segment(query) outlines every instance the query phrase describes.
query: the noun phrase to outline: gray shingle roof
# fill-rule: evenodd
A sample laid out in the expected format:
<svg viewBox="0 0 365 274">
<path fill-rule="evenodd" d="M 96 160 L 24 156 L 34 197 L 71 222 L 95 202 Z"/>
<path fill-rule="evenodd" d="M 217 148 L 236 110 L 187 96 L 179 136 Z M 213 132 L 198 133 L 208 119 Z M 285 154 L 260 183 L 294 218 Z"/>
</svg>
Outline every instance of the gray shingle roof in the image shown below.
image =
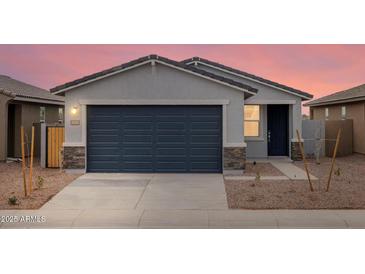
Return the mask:
<svg viewBox="0 0 365 274">
<path fill-rule="evenodd" d="M 149 60 L 158 60 L 174 66 L 180 68 L 193 72 L 206 77 L 244 89 L 252 93 L 257 93 L 257 89 L 245 84 L 235 81 L 231 79 L 214 74 L 182 63 L 161 56 L 155 55 L 148 55 L 121 65 L 110 68 L 84 77 L 55 87 L 50 90 L 52 93 L 81 84 L 90 80 L 113 73 L 127 68 Z"/>
<path fill-rule="evenodd" d="M 317 106 L 322 105 L 339 103 L 351 101 L 360 101 L 365 100 L 365 84 L 358 86 L 342 91 L 337 92 L 311 101 L 303 105 L 306 106 Z"/>
<path fill-rule="evenodd" d="M 313 98 L 313 95 L 303 91 L 275 82 L 243 71 L 230 67 L 224 65 L 219 63 L 202 58 L 198 57 L 194 57 L 181 61 L 181 63 L 187 64 L 195 61 L 199 61 L 203 63 L 232 72 L 257 81 L 264 83 L 289 91 L 307 99 L 309 99 Z"/>
<path fill-rule="evenodd" d="M 54 102 L 59 102 L 63 105 L 64 97 L 51 94 L 50 92 L 44 89 L 25 83 L 14 79 L 8 76 L 4 75 L 0 75 L 0 88 L 8 92 L 15 94 L 15 99 L 21 100 L 21 98 L 36 99 L 46 100 Z"/>
</svg>

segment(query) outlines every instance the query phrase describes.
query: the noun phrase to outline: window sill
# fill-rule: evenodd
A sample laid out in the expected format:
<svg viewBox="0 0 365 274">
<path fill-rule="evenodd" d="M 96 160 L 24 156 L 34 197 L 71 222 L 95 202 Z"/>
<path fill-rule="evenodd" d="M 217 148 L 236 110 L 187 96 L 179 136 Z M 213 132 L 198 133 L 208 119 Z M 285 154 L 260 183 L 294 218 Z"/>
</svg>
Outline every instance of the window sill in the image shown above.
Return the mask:
<svg viewBox="0 0 365 274">
<path fill-rule="evenodd" d="M 245 141 L 249 142 L 252 141 L 262 142 L 266 140 L 262 137 L 245 137 Z"/>
</svg>

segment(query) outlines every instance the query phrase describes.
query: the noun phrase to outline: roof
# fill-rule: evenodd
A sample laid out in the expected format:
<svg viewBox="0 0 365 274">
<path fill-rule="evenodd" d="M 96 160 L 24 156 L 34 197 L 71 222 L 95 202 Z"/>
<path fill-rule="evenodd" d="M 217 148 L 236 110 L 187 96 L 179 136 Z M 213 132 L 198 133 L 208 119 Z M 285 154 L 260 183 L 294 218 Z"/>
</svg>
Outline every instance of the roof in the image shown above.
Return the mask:
<svg viewBox="0 0 365 274">
<path fill-rule="evenodd" d="M 161 56 L 155 55 L 149 55 L 132 61 L 98 72 L 81 78 L 61 85 L 55 87 L 50 90 L 52 93 L 57 94 L 73 88 L 77 86 L 82 85 L 100 78 L 115 74 L 127 69 L 150 62 L 154 61 L 158 63 L 166 64 L 183 70 L 215 81 L 221 83 L 240 89 L 252 95 L 257 94 L 257 89 L 250 86 L 228 78 L 224 77 L 190 66 L 183 63 L 172 60 Z"/>
<path fill-rule="evenodd" d="M 50 92 L 44 89 L 22 82 L 5 75 L 0 75 L 0 89 L 2 89 L 9 93 L 15 94 L 15 100 L 21 100 L 25 99 L 26 101 L 39 100 L 46 101 L 63 104 L 64 102 L 64 97 L 51 94 Z"/>
<path fill-rule="evenodd" d="M 16 95 L 13 93 L 4 89 L 0 88 L 0 94 L 10 97 L 14 98 Z"/>
<path fill-rule="evenodd" d="M 303 105 L 306 106 L 318 106 L 330 104 L 336 104 L 340 103 L 349 102 L 360 101 L 365 100 L 365 84 L 358 86 L 342 91 L 337 92 L 311 101 Z"/>
<path fill-rule="evenodd" d="M 313 99 L 313 95 L 308 93 L 288 86 L 257 76 L 237 69 L 230 67 L 224 65 L 219 63 L 202 58 L 198 57 L 193 57 L 188 59 L 181 61 L 181 63 L 188 64 L 195 63 L 193 62 L 198 62 L 202 63 L 231 72 L 258 82 L 278 88 L 295 94 L 301 97 L 305 100 Z"/>
</svg>

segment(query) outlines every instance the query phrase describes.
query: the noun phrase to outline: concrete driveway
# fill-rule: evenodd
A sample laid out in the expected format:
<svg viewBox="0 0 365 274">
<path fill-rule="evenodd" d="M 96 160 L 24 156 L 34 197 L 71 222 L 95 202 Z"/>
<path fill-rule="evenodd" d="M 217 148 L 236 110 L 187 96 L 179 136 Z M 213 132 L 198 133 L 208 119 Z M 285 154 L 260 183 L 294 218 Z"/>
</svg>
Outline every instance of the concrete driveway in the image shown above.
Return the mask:
<svg viewBox="0 0 365 274">
<path fill-rule="evenodd" d="M 179 210 L 192 209 L 198 210 L 205 209 L 228 209 L 222 175 L 218 174 L 112 174 L 86 174 L 77 179 L 65 188 L 46 204 L 41 209 L 124 209 L 128 210 L 133 209 L 145 210 L 154 209 L 164 210 L 181 209 Z"/>
<path fill-rule="evenodd" d="M 50 215 L 55 214 L 71 214 L 70 218 L 75 218 L 70 226 L 77 227 L 198 227 L 208 227 L 208 210 L 226 211 L 228 208 L 222 174 L 86 174 L 77 179 L 65 188 L 42 207 L 40 211 Z M 74 216 L 75 212 L 79 214 Z"/>
</svg>

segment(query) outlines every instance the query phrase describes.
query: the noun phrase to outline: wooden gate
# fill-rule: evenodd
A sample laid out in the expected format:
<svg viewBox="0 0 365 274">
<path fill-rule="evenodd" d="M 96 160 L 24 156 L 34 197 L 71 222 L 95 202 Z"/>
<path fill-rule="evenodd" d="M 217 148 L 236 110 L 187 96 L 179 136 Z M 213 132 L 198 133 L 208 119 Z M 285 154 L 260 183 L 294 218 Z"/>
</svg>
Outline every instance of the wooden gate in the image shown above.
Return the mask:
<svg viewBox="0 0 365 274">
<path fill-rule="evenodd" d="M 64 140 L 64 127 L 56 126 L 48 126 L 47 129 L 47 167 L 52 168 L 57 168 L 61 166 L 62 164 L 61 153 L 62 147 Z"/>
</svg>

